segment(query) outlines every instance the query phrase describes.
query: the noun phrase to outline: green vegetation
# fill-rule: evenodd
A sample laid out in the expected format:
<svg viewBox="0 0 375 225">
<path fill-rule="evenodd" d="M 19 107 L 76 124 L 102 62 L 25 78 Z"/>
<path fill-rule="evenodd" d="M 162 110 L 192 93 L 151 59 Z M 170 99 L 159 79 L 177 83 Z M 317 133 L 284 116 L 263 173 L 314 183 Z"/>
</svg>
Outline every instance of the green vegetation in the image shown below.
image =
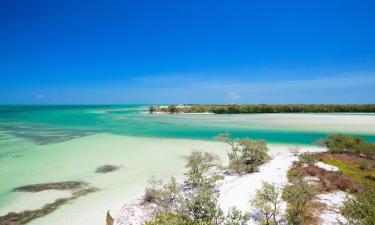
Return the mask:
<svg viewBox="0 0 375 225">
<path fill-rule="evenodd" d="M 217 167 L 218 168 L 222 167 L 221 166 L 220 160 L 218 156 L 214 154 L 206 152 L 194 151 L 186 158 L 186 162 L 187 160 L 185 167 L 189 170 L 185 175 L 187 176 L 187 180 L 191 185 L 206 188 L 213 188 L 214 183 L 218 180 L 223 178 L 218 173 Z"/>
<path fill-rule="evenodd" d="M 362 138 L 340 134 L 337 134 L 333 135 L 329 135 L 327 141 L 326 139 L 325 144 L 331 154 L 332 153 L 336 154 L 338 153 L 357 154 L 361 154 L 369 158 L 374 158 L 375 156 L 375 144 L 373 143 L 366 143 L 364 139 Z"/>
<path fill-rule="evenodd" d="M 316 162 L 316 158 L 314 153 L 306 152 L 305 153 L 301 153 L 298 157 L 299 161 L 303 163 L 312 164 L 314 164 Z"/>
<path fill-rule="evenodd" d="M 153 106 L 149 106 L 149 113 L 151 113 L 151 114 L 155 112 L 156 110 L 157 112 L 157 107 Z"/>
<path fill-rule="evenodd" d="M 179 112 L 190 113 L 198 113 L 209 112 L 219 114 L 229 114 L 252 113 L 331 113 L 335 112 L 340 113 L 346 112 L 359 113 L 371 113 L 375 112 L 375 104 L 321 104 L 281 104 L 275 105 L 261 104 L 256 105 L 186 105 L 177 109 L 173 113 Z M 166 112 L 172 112 L 168 110 L 170 109 L 160 108 L 158 110 Z"/>
<path fill-rule="evenodd" d="M 260 216 L 260 224 L 273 225 L 277 225 L 281 222 L 279 220 L 280 212 L 280 205 L 282 200 L 281 198 L 282 188 L 277 186 L 276 184 L 272 183 L 263 182 L 262 188 L 257 190 L 254 199 L 251 200 L 250 203 L 253 207 L 257 209 L 257 211 Z"/>
<path fill-rule="evenodd" d="M 170 225 L 174 224 L 189 225 L 198 225 L 202 224 L 213 225 L 227 225 L 232 224 L 245 225 L 249 217 L 240 213 L 237 209 L 233 209 L 225 216 L 218 205 L 218 193 L 214 190 L 215 182 L 222 177 L 216 171 L 220 167 L 219 158 L 215 155 L 210 153 L 193 151 L 186 159 L 187 178 L 184 189 L 189 191 L 183 191 L 178 186 L 173 178 L 168 184 L 163 184 L 161 180 L 151 179 L 151 187 L 146 189 L 145 201 L 153 203 L 157 205 L 157 214 L 155 219 L 146 222 L 146 225 Z"/>
<path fill-rule="evenodd" d="M 348 224 L 365 225 L 373 225 L 375 220 L 375 189 L 371 188 L 357 194 L 356 198 L 348 199 L 348 200 L 344 202 L 344 205 L 341 211 L 348 221 Z"/>
<path fill-rule="evenodd" d="M 345 162 L 338 159 L 321 159 L 322 162 L 335 166 L 339 168 L 339 172 L 346 176 L 350 178 L 356 183 L 361 185 L 365 187 L 375 187 L 375 181 L 371 180 L 370 176 L 375 176 L 375 169 L 365 170 L 361 168 L 361 164 L 359 163 L 349 162 Z"/>
<path fill-rule="evenodd" d="M 292 182 L 292 184 L 286 186 L 283 191 L 282 196 L 284 200 L 288 203 L 286 219 L 288 222 L 288 224 L 298 225 L 303 224 L 309 224 L 309 221 L 312 219 L 309 214 L 309 208 L 311 201 L 315 197 L 318 192 L 317 188 L 309 184 L 303 180 L 303 175 L 298 175 Z"/>
<path fill-rule="evenodd" d="M 247 173 L 251 173 L 257 171 L 260 165 L 261 165 L 268 161 L 271 157 L 268 155 L 268 151 L 267 143 L 263 140 L 252 140 L 247 138 L 243 139 L 239 139 L 235 141 L 230 138 L 229 134 L 222 134 L 218 136 L 217 135 L 216 139 L 227 143 L 230 145 L 230 149 L 228 152 L 229 164 L 228 168 L 233 171 L 240 175 Z"/>
<path fill-rule="evenodd" d="M 176 206 L 179 196 L 180 191 L 175 179 L 176 178 L 171 178 L 169 183 L 164 184 L 162 180 L 152 177 L 149 181 L 151 187 L 146 188 L 145 193 L 145 201 L 151 203 L 155 203 L 160 211 L 167 211 L 171 208 Z"/>
</svg>

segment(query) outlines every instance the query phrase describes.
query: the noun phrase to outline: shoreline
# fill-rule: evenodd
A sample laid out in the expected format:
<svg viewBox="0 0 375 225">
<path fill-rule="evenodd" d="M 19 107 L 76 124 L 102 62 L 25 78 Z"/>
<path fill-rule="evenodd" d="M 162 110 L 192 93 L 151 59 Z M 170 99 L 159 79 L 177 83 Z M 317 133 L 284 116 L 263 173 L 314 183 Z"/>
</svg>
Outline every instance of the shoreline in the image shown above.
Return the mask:
<svg viewBox="0 0 375 225">
<path fill-rule="evenodd" d="M 270 161 L 260 167 L 259 171 L 254 173 L 248 174 L 242 176 L 223 174 L 225 179 L 216 184 L 220 194 L 218 201 L 219 205 L 224 212 L 227 212 L 230 208 L 234 206 L 243 212 L 252 212 L 253 210 L 247 202 L 254 196 L 256 190 L 261 187 L 263 181 L 274 182 L 280 185 L 284 185 L 288 183 L 287 172 L 297 158 L 289 149 L 292 145 L 269 144 L 270 154 L 272 158 Z M 150 219 L 148 213 L 149 208 L 148 208 L 141 203 L 143 194 L 134 198 L 130 201 L 124 204 L 118 212 L 112 215 L 114 219 L 114 225 L 141 225 L 145 220 Z M 301 152 L 316 152 L 325 151 L 325 148 L 323 148 L 312 146 L 301 146 Z M 222 159 L 223 163 L 226 164 L 228 159 Z M 286 202 L 283 208 L 286 209 Z M 249 224 L 254 224 L 253 222 L 250 221 Z"/>
</svg>

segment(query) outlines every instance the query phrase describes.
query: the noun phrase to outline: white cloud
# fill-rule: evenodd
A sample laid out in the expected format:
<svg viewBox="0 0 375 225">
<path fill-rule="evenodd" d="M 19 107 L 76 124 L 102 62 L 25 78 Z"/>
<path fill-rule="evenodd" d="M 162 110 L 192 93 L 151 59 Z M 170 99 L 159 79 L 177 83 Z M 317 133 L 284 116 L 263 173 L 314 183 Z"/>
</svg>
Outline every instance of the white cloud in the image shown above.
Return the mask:
<svg viewBox="0 0 375 225">
<path fill-rule="evenodd" d="M 228 97 L 229 99 L 234 100 L 238 100 L 240 98 L 240 94 L 239 96 L 236 92 L 229 92 Z"/>
<path fill-rule="evenodd" d="M 42 100 L 42 99 L 46 98 L 46 95 L 42 94 L 37 94 L 36 97 L 38 100 Z"/>
</svg>

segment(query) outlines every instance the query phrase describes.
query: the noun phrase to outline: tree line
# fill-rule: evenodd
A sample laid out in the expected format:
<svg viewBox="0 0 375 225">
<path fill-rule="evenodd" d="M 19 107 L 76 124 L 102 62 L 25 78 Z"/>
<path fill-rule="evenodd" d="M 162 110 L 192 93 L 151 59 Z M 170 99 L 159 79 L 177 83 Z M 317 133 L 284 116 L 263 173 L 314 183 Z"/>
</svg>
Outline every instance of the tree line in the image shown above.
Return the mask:
<svg viewBox="0 0 375 225">
<path fill-rule="evenodd" d="M 375 113 L 375 104 L 270 104 L 238 105 L 232 104 L 234 105 L 185 105 L 178 107 L 175 105 L 170 105 L 166 107 L 152 106 L 149 107 L 149 112 L 151 113 L 155 112 L 178 113 L 203 113 L 228 114 L 255 113 Z"/>
</svg>

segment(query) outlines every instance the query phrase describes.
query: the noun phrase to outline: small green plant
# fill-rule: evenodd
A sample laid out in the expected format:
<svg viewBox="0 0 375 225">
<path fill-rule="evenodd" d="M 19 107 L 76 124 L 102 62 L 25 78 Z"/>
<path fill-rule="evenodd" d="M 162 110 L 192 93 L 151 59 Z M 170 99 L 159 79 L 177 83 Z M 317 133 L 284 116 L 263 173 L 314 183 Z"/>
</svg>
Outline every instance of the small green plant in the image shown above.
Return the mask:
<svg viewBox="0 0 375 225">
<path fill-rule="evenodd" d="M 269 150 L 267 144 L 264 140 L 252 140 L 247 138 L 243 139 L 239 139 L 235 141 L 230 138 L 229 134 L 222 134 L 218 136 L 217 135 L 216 139 L 228 143 L 231 149 L 228 152 L 229 164 L 228 168 L 233 171 L 240 175 L 242 175 L 246 173 L 250 173 L 258 171 L 259 166 L 267 162 L 271 158 L 268 154 Z"/>
<path fill-rule="evenodd" d="M 242 212 L 238 210 L 234 207 L 232 208 L 231 208 L 226 216 L 224 222 L 221 224 L 226 225 L 246 225 L 249 219 L 250 219 L 250 215 L 247 213 L 243 214 Z"/>
<path fill-rule="evenodd" d="M 173 114 L 178 112 L 178 108 L 174 105 L 169 105 L 167 109 L 169 113 Z"/>
<path fill-rule="evenodd" d="M 300 162 L 310 164 L 314 164 L 316 162 L 316 158 L 314 153 L 306 152 L 305 153 L 301 153 L 298 157 Z"/>
<path fill-rule="evenodd" d="M 329 135 L 327 141 L 326 139 L 325 144 L 328 149 L 330 153 L 342 153 L 357 154 L 361 153 L 361 148 L 365 147 L 365 142 L 363 138 L 359 138 L 357 137 L 340 134 L 335 134 L 337 135 Z"/>
<path fill-rule="evenodd" d="M 365 225 L 373 225 L 375 220 L 375 189 L 371 188 L 357 194 L 355 198 L 352 198 L 345 201 L 341 211 L 348 221 L 348 224 Z"/>
<path fill-rule="evenodd" d="M 281 197 L 282 189 L 275 184 L 271 183 L 263 182 L 262 188 L 257 190 L 254 198 L 250 202 L 251 205 L 256 208 L 257 211 L 260 216 L 260 223 L 263 224 L 274 225 L 278 225 L 279 223 L 280 205 L 282 201 Z"/>
<path fill-rule="evenodd" d="M 317 188 L 309 184 L 303 180 L 303 176 L 299 174 L 295 180 L 293 184 L 286 186 L 283 191 L 282 196 L 283 198 L 288 204 L 286 219 L 288 222 L 288 224 L 298 225 L 303 224 L 306 222 L 307 215 L 307 211 L 310 201 L 315 197 L 318 192 Z"/>
<path fill-rule="evenodd" d="M 210 188 L 214 186 L 215 182 L 223 178 L 218 172 L 217 169 L 221 167 L 221 163 L 219 157 L 215 154 L 210 153 L 206 152 L 197 151 L 193 151 L 186 159 L 186 163 L 185 167 L 189 170 L 184 174 L 187 176 L 187 181 L 194 186 L 199 186 L 206 187 Z"/>
<path fill-rule="evenodd" d="M 367 160 L 362 160 L 364 161 L 360 162 L 359 167 L 359 169 L 364 170 L 370 170 L 371 169 L 370 166 L 370 162 Z"/>
<path fill-rule="evenodd" d="M 170 181 L 171 182 L 164 184 L 162 180 L 154 177 L 153 177 L 149 180 L 150 186 L 151 187 L 146 188 L 145 192 L 144 201 L 148 203 L 152 203 L 156 204 L 160 211 L 165 211 L 169 210 L 174 207 L 175 208 L 178 203 L 180 192 L 180 190 L 178 186 L 174 177 L 171 177 Z"/>
</svg>

